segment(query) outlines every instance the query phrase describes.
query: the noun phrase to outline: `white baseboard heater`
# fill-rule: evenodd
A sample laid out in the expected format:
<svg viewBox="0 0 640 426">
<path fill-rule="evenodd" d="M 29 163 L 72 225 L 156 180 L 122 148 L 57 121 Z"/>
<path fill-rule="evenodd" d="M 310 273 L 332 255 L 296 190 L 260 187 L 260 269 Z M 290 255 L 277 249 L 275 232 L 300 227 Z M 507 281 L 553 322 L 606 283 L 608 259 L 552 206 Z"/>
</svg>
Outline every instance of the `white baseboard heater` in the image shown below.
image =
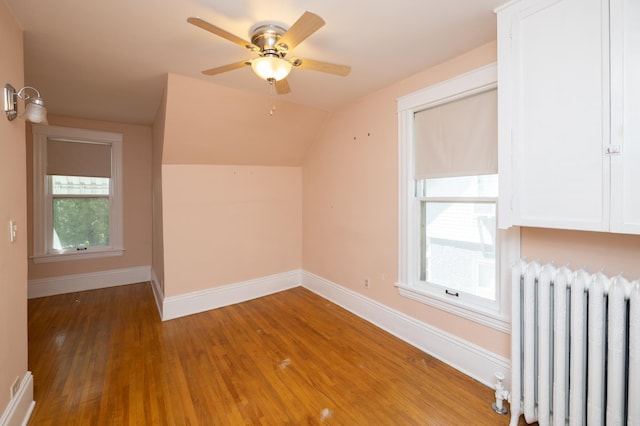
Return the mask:
<svg viewBox="0 0 640 426">
<path fill-rule="evenodd" d="M 589 274 L 583 270 L 573 271 L 565 267 L 557 268 L 550 264 L 528 263 L 522 261 L 513 267 L 512 310 L 512 358 L 511 425 L 517 425 L 520 416 L 524 414 L 527 423 L 537 422 L 541 425 L 640 425 L 640 281 L 629 282 L 621 276 L 610 278 L 601 273 Z"/>
</svg>

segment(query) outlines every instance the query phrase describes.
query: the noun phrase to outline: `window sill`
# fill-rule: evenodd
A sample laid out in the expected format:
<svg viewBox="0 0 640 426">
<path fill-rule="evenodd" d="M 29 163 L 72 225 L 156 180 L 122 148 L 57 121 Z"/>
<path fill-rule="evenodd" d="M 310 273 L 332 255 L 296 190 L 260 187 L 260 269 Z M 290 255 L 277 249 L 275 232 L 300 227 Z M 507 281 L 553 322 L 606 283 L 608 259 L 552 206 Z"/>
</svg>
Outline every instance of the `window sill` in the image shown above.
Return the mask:
<svg viewBox="0 0 640 426">
<path fill-rule="evenodd" d="M 434 295 L 426 291 L 401 283 L 394 284 L 398 289 L 400 295 L 461 317 L 505 333 L 510 333 L 511 329 L 510 319 L 494 313 L 482 311 L 445 300 Z"/>
<path fill-rule="evenodd" d="M 124 249 L 111 249 L 107 250 L 99 250 L 80 253 L 66 253 L 42 255 L 33 255 L 31 258 L 34 263 L 49 263 L 63 261 L 68 261 L 100 258 L 107 257 L 122 256 L 124 252 Z"/>
</svg>

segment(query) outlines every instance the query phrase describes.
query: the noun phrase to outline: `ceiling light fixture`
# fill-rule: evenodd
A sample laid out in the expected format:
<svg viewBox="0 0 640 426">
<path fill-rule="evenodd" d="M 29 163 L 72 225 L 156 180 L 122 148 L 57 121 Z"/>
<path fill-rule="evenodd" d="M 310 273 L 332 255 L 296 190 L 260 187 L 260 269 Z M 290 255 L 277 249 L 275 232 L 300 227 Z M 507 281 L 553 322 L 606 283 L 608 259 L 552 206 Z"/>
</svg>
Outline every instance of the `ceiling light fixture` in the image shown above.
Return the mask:
<svg viewBox="0 0 640 426">
<path fill-rule="evenodd" d="M 20 118 L 35 123 L 48 124 L 47 117 L 47 112 L 40 94 L 38 90 L 30 86 L 26 86 L 17 91 L 11 84 L 5 84 L 4 89 L 4 110 L 8 120 L 12 122 L 18 115 L 18 104 L 17 100 L 20 99 L 25 102 L 25 108 L 24 113 L 20 114 Z M 28 91 L 35 92 L 31 96 Z"/>
<path fill-rule="evenodd" d="M 288 61 L 276 55 L 272 56 L 267 55 L 251 60 L 251 66 L 256 75 L 267 81 L 278 81 L 287 77 L 292 68 L 292 64 Z"/>
</svg>

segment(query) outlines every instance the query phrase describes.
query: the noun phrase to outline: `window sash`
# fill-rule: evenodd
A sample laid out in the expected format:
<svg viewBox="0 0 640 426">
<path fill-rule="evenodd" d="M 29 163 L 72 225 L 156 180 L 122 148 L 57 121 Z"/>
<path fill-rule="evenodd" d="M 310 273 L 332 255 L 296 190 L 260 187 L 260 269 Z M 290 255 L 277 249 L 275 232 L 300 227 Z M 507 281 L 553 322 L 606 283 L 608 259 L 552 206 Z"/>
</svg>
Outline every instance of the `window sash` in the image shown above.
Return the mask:
<svg viewBox="0 0 640 426">
<path fill-rule="evenodd" d="M 110 227 L 111 208 L 109 196 L 53 196 L 51 199 L 51 229 L 49 230 L 51 237 L 49 251 L 53 253 L 70 253 L 82 251 L 88 251 L 103 250 L 111 248 L 110 237 Z M 88 244 L 80 243 L 66 247 L 56 247 L 56 243 L 61 243 L 66 240 L 69 236 L 65 231 L 64 224 L 61 229 L 56 227 L 56 201 L 61 201 L 64 200 L 106 200 L 106 210 L 94 211 L 99 216 L 89 216 L 80 221 L 74 222 L 74 226 L 77 238 L 77 229 L 86 227 L 88 221 L 95 220 L 99 221 L 99 226 L 91 226 L 92 229 L 87 229 L 87 235 L 79 235 L 88 240 Z M 100 236 L 99 230 L 101 225 L 105 225 L 100 219 L 100 215 L 106 213 L 107 224 L 106 225 L 107 229 L 106 236 Z M 95 242 L 103 239 L 107 239 L 104 244 L 96 243 Z"/>
<path fill-rule="evenodd" d="M 112 218 L 115 213 L 114 208 L 114 200 L 111 180 L 109 187 L 109 194 L 53 194 L 53 175 L 47 175 L 47 191 L 45 196 L 46 210 L 46 214 L 47 218 L 45 231 L 48 236 L 47 241 L 46 254 L 53 254 L 79 253 L 81 251 L 85 253 L 97 251 L 102 251 L 114 249 L 112 239 Z M 54 247 L 55 243 L 54 238 L 54 199 L 96 199 L 104 198 L 108 200 L 109 210 L 109 244 L 105 245 L 97 245 L 81 247 L 74 247 L 58 249 Z"/>
<path fill-rule="evenodd" d="M 415 280 L 418 286 L 428 289 L 446 296 L 453 296 L 459 298 L 464 293 L 466 298 L 486 307 L 492 309 L 500 309 L 497 305 L 499 292 L 499 272 L 498 267 L 499 263 L 497 257 L 500 252 L 500 239 L 498 233 L 496 216 L 497 212 L 497 198 L 493 197 L 419 197 L 420 219 L 420 237 L 418 241 L 419 263 Z M 459 204 L 480 205 L 484 204 L 493 206 L 493 211 L 494 225 L 492 230 L 493 238 L 493 254 L 490 258 L 493 265 L 493 273 L 494 277 L 493 294 L 492 298 L 485 297 L 477 295 L 465 290 L 462 285 L 447 285 L 443 283 L 430 280 L 427 277 L 428 270 L 427 263 L 427 250 L 430 249 L 427 239 L 434 237 L 429 237 L 426 221 L 427 215 L 425 210 L 428 204 Z M 482 245 L 482 241 L 476 243 Z M 469 244 L 476 244 L 474 241 Z"/>
</svg>

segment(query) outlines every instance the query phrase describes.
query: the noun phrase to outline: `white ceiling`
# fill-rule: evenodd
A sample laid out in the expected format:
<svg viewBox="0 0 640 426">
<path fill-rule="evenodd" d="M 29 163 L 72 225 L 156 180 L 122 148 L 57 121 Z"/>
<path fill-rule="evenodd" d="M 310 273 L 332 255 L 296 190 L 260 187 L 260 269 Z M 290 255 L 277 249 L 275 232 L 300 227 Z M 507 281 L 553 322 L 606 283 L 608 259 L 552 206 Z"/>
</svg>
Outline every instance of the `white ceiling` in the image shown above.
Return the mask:
<svg viewBox="0 0 640 426">
<path fill-rule="evenodd" d="M 352 73 L 346 78 L 295 68 L 288 78 L 292 93 L 280 97 L 293 102 L 331 110 L 431 66 L 495 39 L 496 21 L 493 9 L 506 0 L 322 0 L 81 0 L 4 0 L 24 30 L 25 82 L 40 90 L 50 113 L 106 120 L 146 124 L 152 123 L 163 93 L 164 77 L 168 72 L 182 74 L 225 86 L 269 94 L 267 83 L 257 78 L 248 67 L 215 76 L 203 76 L 200 71 L 253 57 L 250 53 L 230 42 L 187 23 L 187 16 L 197 16 L 248 40 L 250 28 L 260 22 L 273 22 L 288 27 L 306 10 L 314 12 L 326 21 L 326 25 L 294 49 L 295 56 L 352 66 Z"/>
</svg>

